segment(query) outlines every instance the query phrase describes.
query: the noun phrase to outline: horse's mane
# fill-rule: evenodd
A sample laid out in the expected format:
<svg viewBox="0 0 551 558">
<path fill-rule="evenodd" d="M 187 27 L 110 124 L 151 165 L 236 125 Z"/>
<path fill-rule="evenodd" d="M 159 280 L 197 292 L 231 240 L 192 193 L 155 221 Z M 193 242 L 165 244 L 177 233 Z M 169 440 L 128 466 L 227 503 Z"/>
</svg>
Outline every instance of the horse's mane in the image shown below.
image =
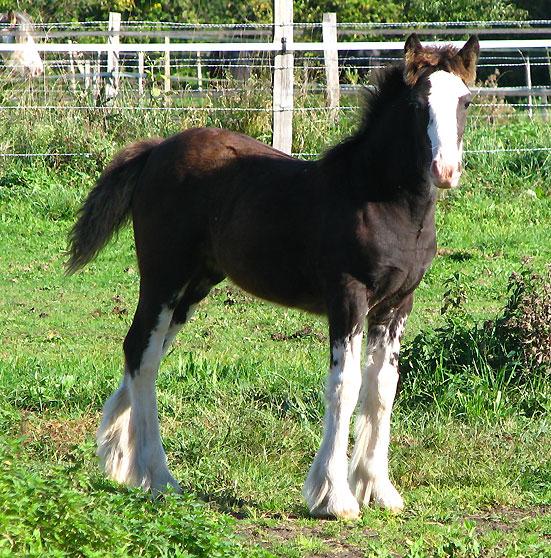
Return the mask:
<svg viewBox="0 0 551 558">
<path fill-rule="evenodd" d="M 466 82 L 474 80 L 473 68 L 467 69 L 457 55 L 459 50 L 449 44 L 442 46 L 429 46 L 411 53 L 406 53 L 405 60 L 385 67 L 372 73 L 370 78 L 371 86 L 365 87 L 363 91 L 363 115 L 357 131 L 327 152 L 323 159 L 331 160 L 344 154 L 348 151 L 354 151 L 353 146 L 363 143 L 374 127 L 384 108 L 400 97 L 406 89 L 411 88 L 425 73 L 439 70 L 443 70 L 456 74 Z"/>
<path fill-rule="evenodd" d="M 367 131 L 371 128 L 373 123 L 379 116 L 384 106 L 392 103 L 395 99 L 399 98 L 407 87 L 404 77 L 405 66 L 404 63 L 397 63 L 374 72 L 370 78 L 371 86 L 364 88 L 362 96 L 364 105 L 361 125 L 356 135 L 364 136 Z"/>
<path fill-rule="evenodd" d="M 350 148 L 363 142 L 382 112 L 383 107 L 399 97 L 407 87 L 404 77 L 405 66 L 403 62 L 388 66 L 373 73 L 370 80 L 372 85 L 364 87 L 362 92 L 363 110 L 361 121 L 357 131 L 351 136 L 345 139 L 331 149 L 329 149 L 323 158 L 325 160 L 331 160 L 350 150 Z"/>
</svg>

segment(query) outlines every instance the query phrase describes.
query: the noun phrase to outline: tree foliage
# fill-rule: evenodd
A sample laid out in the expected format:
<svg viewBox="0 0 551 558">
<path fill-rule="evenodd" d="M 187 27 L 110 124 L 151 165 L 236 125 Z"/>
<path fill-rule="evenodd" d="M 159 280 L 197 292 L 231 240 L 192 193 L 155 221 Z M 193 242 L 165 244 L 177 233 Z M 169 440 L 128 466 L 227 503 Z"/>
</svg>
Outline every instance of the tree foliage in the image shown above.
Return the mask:
<svg viewBox="0 0 551 558">
<path fill-rule="evenodd" d="M 404 21 L 411 21 L 435 22 L 440 21 L 493 21 L 527 19 L 528 13 L 507 0 L 408 0 L 399 3 L 404 6 Z"/>
<path fill-rule="evenodd" d="M 321 21 L 323 12 L 336 12 L 338 20 L 344 22 L 405 22 L 410 21 L 427 22 L 450 21 L 482 21 L 520 19 L 525 19 L 528 15 L 527 11 L 517 6 L 508 0 L 349 0 L 345 1 L 327 0 L 295 0 L 294 9 L 294 16 L 296 21 L 317 22 Z"/>
<path fill-rule="evenodd" d="M 530 19 L 536 20 L 541 19 L 551 20 L 551 2 L 548 0 L 514 0 L 514 3 L 520 8 L 526 10 L 529 14 Z"/>
<path fill-rule="evenodd" d="M 421 22 L 442 21 L 484 21 L 551 17 L 551 3 L 547 0 L 294 0 L 294 19 L 298 22 L 320 22 L 324 12 L 336 12 L 340 22 L 396 22 L 417 21 Z M 246 2 L 235 0 L 170 0 L 163 2 L 151 0 L 59 0 L 53 3 L 49 0 L 17 1 L 17 8 L 25 10 L 39 21 L 105 21 L 110 11 L 121 11 L 125 20 L 165 21 L 199 23 L 237 23 L 250 22 L 271 23 L 273 16 L 273 0 L 253 0 Z M 0 0 L 0 11 L 6 11 L 14 6 L 14 0 Z"/>
<path fill-rule="evenodd" d="M 332 12 L 336 12 L 338 21 L 345 22 L 354 22 L 375 23 L 404 21 L 403 14 L 403 2 L 398 2 L 390 0 L 348 0 L 344 1 L 336 0 L 294 0 L 294 19 L 299 22 L 318 23 L 322 21 L 323 13 Z"/>
</svg>

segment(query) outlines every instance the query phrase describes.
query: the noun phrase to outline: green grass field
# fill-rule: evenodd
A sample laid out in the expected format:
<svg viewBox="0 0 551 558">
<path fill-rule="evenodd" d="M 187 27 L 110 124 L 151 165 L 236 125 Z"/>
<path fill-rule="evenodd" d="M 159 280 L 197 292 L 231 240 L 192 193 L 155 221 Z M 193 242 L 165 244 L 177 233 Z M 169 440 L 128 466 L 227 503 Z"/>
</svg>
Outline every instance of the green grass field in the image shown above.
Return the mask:
<svg viewBox="0 0 551 558">
<path fill-rule="evenodd" d="M 162 432 L 170 467 L 186 493 L 153 500 L 103 479 L 94 454 L 94 437 L 103 403 L 119 383 L 122 370 L 122 342 L 133 315 L 139 282 L 130 230 L 126 230 L 83 272 L 68 278 L 63 275 L 67 233 L 79 204 L 115 148 L 132 140 L 131 134 L 172 133 L 189 122 L 120 122 L 115 116 L 99 123 L 80 115 L 58 124 L 43 119 L 23 149 L 92 150 L 98 158 L 3 161 L 0 170 L 0 314 L 3 332 L 0 355 L 0 556 L 59 557 L 65 556 L 306 557 L 522 557 L 551 556 L 551 395 L 549 364 L 538 365 L 526 359 L 521 346 L 499 336 L 487 323 L 498 323 L 511 294 L 507 291 L 511 274 L 528 268 L 542 274 L 535 284 L 545 285 L 545 267 L 551 260 L 551 168 L 549 152 L 469 155 L 461 188 L 441 199 L 437 213 L 439 253 L 418 291 L 404 342 L 401 385 L 394 412 L 390 453 L 391 476 L 406 500 L 405 513 L 395 516 L 373 508 L 365 509 L 358 523 L 310 520 L 299 492 L 321 437 L 324 380 L 328 361 L 327 326 L 322 319 L 255 300 L 228 283 L 222 283 L 202 305 L 163 363 L 157 386 Z M 472 120 L 465 148 L 551 146 L 549 125 L 520 119 L 491 127 Z M 297 124 L 296 150 L 314 152 L 346 131 L 349 121 L 314 135 L 307 119 Z M 0 141 L 25 142 L 19 135 L 32 126 L 32 114 L 27 121 L 0 121 Z M 251 133 L 263 123 L 254 120 Z"/>
</svg>

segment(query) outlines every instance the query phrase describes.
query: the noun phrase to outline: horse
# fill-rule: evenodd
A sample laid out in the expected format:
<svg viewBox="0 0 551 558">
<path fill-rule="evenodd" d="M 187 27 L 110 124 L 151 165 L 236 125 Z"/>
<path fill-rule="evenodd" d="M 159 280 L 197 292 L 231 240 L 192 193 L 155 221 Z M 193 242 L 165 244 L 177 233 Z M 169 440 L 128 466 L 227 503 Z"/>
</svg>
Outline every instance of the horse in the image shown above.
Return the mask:
<svg viewBox="0 0 551 558">
<path fill-rule="evenodd" d="M 380 71 L 374 91 L 367 91 L 365 115 L 357 131 L 313 162 L 294 158 L 245 135 L 215 128 L 190 128 L 167 139 L 152 138 L 137 142 L 121 150 L 104 170 L 79 211 L 78 217 L 68 235 L 67 275 L 89 263 L 122 225 L 132 218 L 140 277 L 139 299 L 133 321 L 123 343 L 125 366 L 121 385 L 106 401 L 97 437 L 97 454 L 109 478 L 158 494 L 168 488 L 179 491 L 178 483 L 170 474 L 159 431 L 155 384 L 161 361 L 179 330 L 189 321 L 200 301 L 226 276 L 247 292 L 270 302 L 328 316 L 330 357 L 322 440 L 306 479 L 302 493 L 313 517 L 357 519 L 361 506 L 373 502 L 396 513 L 404 507 L 403 499 L 389 479 L 388 456 L 391 411 L 398 380 L 398 354 L 405 323 L 412 308 L 414 292 L 436 253 L 435 208 L 440 190 L 456 187 L 461 174 L 462 141 L 471 94 L 468 84 L 475 80 L 479 41 L 474 35 L 459 49 L 452 46 L 423 46 L 415 33 L 406 39 L 403 61 Z M 351 417 L 359 399 L 355 444 L 349 465 L 347 453 Z M 361 366 L 362 338 L 367 323 L 364 371 Z"/>
<path fill-rule="evenodd" d="M 24 12 L 11 10 L 7 13 L 0 14 L 0 24 L 3 28 L 0 31 L 0 43 L 10 44 L 14 44 L 14 50 L 6 51 L 0 51 L 0 54 L 4 61 L 5 66 L 24 75 L 31 77 L 38 77 L 43 74 L 44 68 L 43 63 L 39 53 L 35 46 L 35 42 L 32 35 L 33 23 L 30 17 Z M 17 48 L 17 45 L 21 45 L 26 48 Z"/>
</svg>

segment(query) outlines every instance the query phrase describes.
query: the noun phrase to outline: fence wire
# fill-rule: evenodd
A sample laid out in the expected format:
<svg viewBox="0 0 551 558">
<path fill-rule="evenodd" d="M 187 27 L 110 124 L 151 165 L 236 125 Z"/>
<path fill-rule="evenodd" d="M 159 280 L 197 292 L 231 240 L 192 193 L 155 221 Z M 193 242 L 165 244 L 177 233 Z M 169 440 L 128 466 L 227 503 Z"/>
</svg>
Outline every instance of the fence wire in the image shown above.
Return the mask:
<svg viewBox="0 0 551 558">
<path fill-rule="evenodd" d="M 273 111 L 271 100 L 262 95 L 270 88 L 274 67 L 274 52 L 196 53 L 171 52 L 168 43 L 165 52 L 143 54 L 122 52 L 118 57 L 118 74 L 108 67 L 107 55 L 100 53 L 42 52 L 45 69 L 43 76 L 32 81 L 6 68 L 0 68 L 1 115 L 21 111 L 49 112 L 88 111 L 108 116 L 118 111 L 142 113 L 146 111 L 174 114 L 184 110 L 200 114 L 219 113 L 264 113 Z M 483 52 L 479 62 L 479 82 L 476 89 L 479 93 L 470 118 L 474 121 L 487 121 L 495 125 L 525 118 L 536 118 L 547 121 L 551 91 L 551 57 L 546 49 L 528 52 Z M 326 120 L 330 114 L 346 115 L 362 109 L 358 99 L 370 74 L 388 64 L 396 63 L 402 58 L 391 52 L 340 51 L 338 60 L 341 106 L 328 107 L 325 99 L 326 87 L 325 58 L 318 52 L 297 52 L 294 57 L 295 93 L 294 115 L 306 114 Z M 252 40 L 256 37 L 271 37 L 273 24 L 198 24 L 137 21 L 123 22 L 119 35 L 129 41 L 139 38 L 167 37 L 171 41 Z M 524 32 L 551 29 L 551 20 L 423 23 L 422 22 L 363 24 L 337 23 L 339 38 L 373 36 L 380 30 L 397 30 L 405 34 L 413 29 L 428 36 L 438 30 L 464 32 L 480 26 L 480 33 L 489 30 Z M 104 43 L 112 32 L 107 29 L 107 21 L 46 23 L 36 24 L 34 35 L 44 40 L 63 39 L 75 43 L 94 40 Z M 0 153 L 2 158 L 77 157 L 94 157 L 93 153 L 68 152 L 64 153 Z M 293 25 L 297 36 L 319 40 L 322 23 L 298 23 Z M 549 151 L 551 148 L 534 146 L 518 149 L 468 150 L 464 153 L 503 153 Z M 240 98 L 247 99 L 242 106 L 215 106 L 220 99 L 230 96 L 237 104 Z M 256 96 L 261 99 L 256 106 L 250 99 Z M 501 94 L 498 89 L 506 87 L 509 94 Z M 319 154 L 297 153 L 309 157 Z M 312 105 L 302 106 L 307 100 Z"/>
</svg>

